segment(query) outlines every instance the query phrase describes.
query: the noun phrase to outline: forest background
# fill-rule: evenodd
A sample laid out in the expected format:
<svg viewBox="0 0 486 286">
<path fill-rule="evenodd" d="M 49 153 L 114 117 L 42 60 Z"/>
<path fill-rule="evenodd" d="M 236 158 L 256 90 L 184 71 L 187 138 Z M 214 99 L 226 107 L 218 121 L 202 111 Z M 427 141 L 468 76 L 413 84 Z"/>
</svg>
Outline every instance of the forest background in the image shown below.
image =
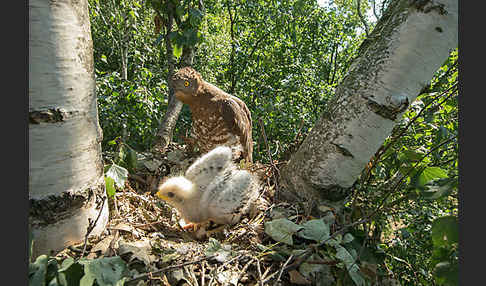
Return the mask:
<svg viewBox="0 0 486 286">
<path fill-rule="evenodd" d="M 262 119 L 273 159 L 279 161 L 287 160 L 315 123 L 353 59 L 359 53 L 358 49 L 387 7 L 389 1 L 365 1 L 337 0 L 333 1 L 204 1 L 204 12 L 196 5 L 185 10 L 177 10 L 178 15 L 191 24 L 172 33 L 173 56 L 180 61 L 183 46 L 194 46 L 193 67 L 200 72 L 205 80 L 244 100 L 253 115 L 254 161 L 268 162 L 266 147 L 258 121 Z M 361 186 L 356 198 L 371 209 L 380 203 L 383 194 L 377 190 L 399 170 L 405 172 L 412 166 L 419 163 L 417 171 L 409 175 L 408 181 L 390 207 L 374 221 L 379 230 L 376 234 L 388 238 L 378 244 L 385 250 L 387 263 L 400 280 L 425 285 L 432 280 L 433 267 L 447 255 L 452 265 L 457 263 L 456 247 L 434 247 L 431 229 L 433 223 L 438 217 L 457 218 L 458 147 L 457 143 L 458 121 L 457 97 L 458 93 L 458 54 L 456 50 L 437 72 L 434 78 L 400 120 L 399 124 L 375 156 L 371 174 L 364 172 L 357 184 Z M 153 145 L 154 137 L 168 105 L 167 66 L 168 58 L 163 40 L 155 44 L 163 29 L 157 22 L 158 15 L 163 15 L 163 8 L 146 1 L 127 0 L 100 1 L 90 0 L 90 5 L 100 123 L 103 130 L 103 150 L 114 150 L 110 142 L 119 137 L 137 151 L 147 150 Z M 174 131 L 174 141 L 182 144 L 190 129 L 190 110 L 184 105 Z M 452 138 L 446 145 L 437 146 Z M 427 187 L 433 181 L 439 184 Z"/>
<path fill-rule="evenodd" d="M 250 109 L 253 119 L 254 161 L 270 163 L 265 138 L 274 163 L 286 162 L 314 125 L 364 42 L 390 1 L 337 0 L 333 1 L 199 1 L 185 0 L 172 12 L 159 1 L 117 0 L 88 0 L 94 51 L 94 61 L 99 120 L 103 133 L 102 149 L 105 155 L 119 151 L 120 142 L 139 153 L 150 150 L 157 140 L 157 134 L 169 105 L 169 90 L 166 79 L 174 67 L 181 67 L 189 54 L 192 65 L 205 80 L 242 99 Z M 385 207 L 368 225 L 352 234 L 369 242 L 381 264 L 404 285 L 456 285 L 458 258 L 457 244 L 458 186 L 458 63 L 458 51 L 454 50 L 405 113 L 391 134 L 377 152 L 354 185 L 353 204 L 348 205 L 352 216 L 357 217 L 381 206 L 385 193 L 383 187 L 398 174 L 406 174 L 405 182 L 392 192 Z M 190 132 L 190 110 L 183 105 L 171 139 L 179 145 Z M 169 19 L 179 21 L 164 39 Z M 455 239 L 445 242 L 439 239 L 444 233 Z M 258 123 L 263 122 L 265 134 Z"/>
</svg>

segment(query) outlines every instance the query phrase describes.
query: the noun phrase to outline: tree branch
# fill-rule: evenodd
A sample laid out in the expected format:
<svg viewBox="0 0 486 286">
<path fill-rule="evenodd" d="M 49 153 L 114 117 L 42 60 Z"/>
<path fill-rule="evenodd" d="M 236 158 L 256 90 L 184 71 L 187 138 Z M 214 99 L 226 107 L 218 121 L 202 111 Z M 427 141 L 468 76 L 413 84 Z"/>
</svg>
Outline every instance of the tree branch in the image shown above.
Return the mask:
<svg viewBox="0 0 486 286">
<path fill-rule="evenodd" d="M 404 134 L 408 129 L 422 114 L 432 104 L 439 98 L 448 92 L 451 92 L 447 97 L 435 106 L 436 107 L 441 105 L 451 97 L 454 93 L 453 89 L 457 87 L 457 82 L 453 85 L 440 94 L 436 96 L 433 100 L 421 109 L 419 113 L 413 118 L 407 124 L 398 135 L 393 137 L 388 145 L 384 146 L 378 150 L 377 154 L 375 155 L 372 163 L 366 175 L 367 181 L 365 185 L 369 184 L 371 177 L 371 172 L 374 168 L 381 157 L 385 152 L 397 142 L 397 139 L 404 135 Z"/>
<path fill-rule="evenodd" d="M 91 219 L 87 219 L 89 220 L 88 228 L 87 226 L 87 231 L 85 235 L 84 243 L 82 252 L 80 257 L 83 257 L 85 254 L 87 244 L 87 240 L 91 232 L 92 232 L 96 225 L 103 211 L 104 205 L 106 200 L 106 196 L 102 196 L 102 204 L 99 212 L 97 217 L 94 222 Z"/>
<path fill-rule="evenodd" d="M 365 32 L 367 37 L 369 37 L 369 30 L 368 25 L 366 21 L 361 12 L 360 6 L 361 0 L 357 0 L 357 12 L 360 19 L 364 26 Z"/>
<path fill-rule="evenodd" d="M 230 19 L 230 24 L 231 46 L 231 52 L 229 62 L 230 60 L 230 78 L 231 84 L 229 92 L 230 94 L 234 94 L 235 87 L 236 83 L 235 66 L 234 57 L 235 59 L 235 43 L 234 28 L 235 20 L 231 12 L 230 3 L 230 1 L 226 1 L 226 4 L 228 12 Z M 236 7 L 235 9 L 235 18 L 236 16 Z"/>
<path fill-rule="evenodd" d="M 169 270 L 181 268 L 181 267 L 193 264 L 199 263 L 204 261 L 209 260 L 215 257 L 215 255 L 211 256 L 202 258 L 194 261 L 186 262 L 181 264 L 170 266 L 151 272 L 141 274 L 133 278 L 126 281 L 126 285 L 134 285 L 134 282 L 147 278 L 155 274 L 161 273 L 165 272 Z"/>
<path fill-rule="evenodd" d="M 168 92 L 168 105 L 167 110 L 158 128 L 154 145 L 152 149 L 159 152 L 165 152 L 165 148 L 168 146 L 172 139 L 173 131 L 177 122 L 183 104 L 175 98 L 173 90 L 170 84 L 170 78 L 174 75 L 175 69 L 175 60 L 173 54 L 173 48 L 169 36 L 172 31 L 172 27 L 174 22 L 174 10 L 172 5 L 169 0 L 168 5 L 168 20 L 166 23 L 166 29 L 165 40 L 168 69 L 167 79 L 169 91 Z"/>
</svg>

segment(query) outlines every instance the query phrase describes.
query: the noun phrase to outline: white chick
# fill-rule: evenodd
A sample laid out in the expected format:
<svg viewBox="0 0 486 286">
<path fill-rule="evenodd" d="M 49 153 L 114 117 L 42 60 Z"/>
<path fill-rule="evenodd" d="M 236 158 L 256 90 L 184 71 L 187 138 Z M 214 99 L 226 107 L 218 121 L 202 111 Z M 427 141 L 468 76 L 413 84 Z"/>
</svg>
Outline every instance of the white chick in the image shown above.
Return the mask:
<svg viewBox="0 0 486 286">
<path fill-rule="evenodd" d="M 258 196 L 258 184 L 256 178 L 245 170 L 238 170 L 232 161 L 232 153 L 229 147 L 220 146 L 215 148 L 195 161 L 188 169 L 184 176 L 172 177 L 159 186 L 156 196 L 166 201 L 178 210 L 182 217 L 187 222 L 201 224 L 210 221 L 219 224 L 234 224 L 238 222 L 243 214 L 248 212 L 252 204 Z"/>
</svg>

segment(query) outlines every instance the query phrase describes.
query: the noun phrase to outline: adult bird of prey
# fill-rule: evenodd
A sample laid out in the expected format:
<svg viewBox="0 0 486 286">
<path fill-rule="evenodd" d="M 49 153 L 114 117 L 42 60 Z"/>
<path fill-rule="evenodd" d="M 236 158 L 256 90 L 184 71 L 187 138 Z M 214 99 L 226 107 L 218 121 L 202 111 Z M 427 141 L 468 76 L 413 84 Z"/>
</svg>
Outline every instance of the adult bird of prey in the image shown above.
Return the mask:
<svg viewBox="0 0 486 286">
<path fill-rule="evenodd" d="M 252 140 L 252 121 L 250 112 L 245 103 L 240 99 L 203 80 L 201 76 L 197 71 L 190 67 L 184 67 L 174 74 L 169 83 L 174 91 L 175 97 L 190 108 L 192 116 L 192 123 L 191 140 L 199 149 L 202 154 L 206 153 L 218 146 L 222 145 L 231 147 L 233 152 L 233 160 L 238 161 L 243 159 L 247 162 L 252 162 L 253 141 Z"/>
</svg>

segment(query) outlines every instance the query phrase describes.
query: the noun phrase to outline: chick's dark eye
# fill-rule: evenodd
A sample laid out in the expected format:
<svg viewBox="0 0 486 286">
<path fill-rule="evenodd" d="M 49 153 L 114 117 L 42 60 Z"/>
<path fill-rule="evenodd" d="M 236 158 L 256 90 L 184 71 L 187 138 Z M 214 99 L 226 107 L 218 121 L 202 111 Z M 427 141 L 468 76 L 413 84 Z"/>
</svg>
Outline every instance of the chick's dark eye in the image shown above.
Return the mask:
<svg viewBox="0 0 486 286">
<path fill-rule="evenodd" d="M 187 81 L 185 81 L 184 84 L 185 87 L 188 87 L 190 83 Z"/>
<path fill-rule="evenodd" d="M 174 193 L 173 192 L 169 192 L 168 191 L 167 196 L 170 198 L 174 197 Z"/>
</svg>

